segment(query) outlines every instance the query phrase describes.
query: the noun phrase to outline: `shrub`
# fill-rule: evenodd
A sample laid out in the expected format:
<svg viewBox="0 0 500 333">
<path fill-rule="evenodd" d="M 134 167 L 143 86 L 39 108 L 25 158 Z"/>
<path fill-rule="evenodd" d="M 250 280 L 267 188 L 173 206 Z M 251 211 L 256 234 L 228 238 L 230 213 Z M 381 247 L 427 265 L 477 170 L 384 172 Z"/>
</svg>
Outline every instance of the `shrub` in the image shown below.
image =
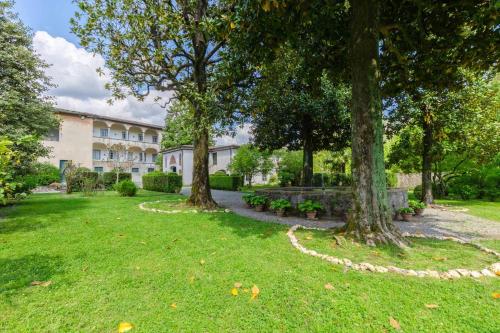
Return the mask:
<svg viewBox="0 0 500 333">
<path fill-rule="evenodd" d="M 410 200 L 409 202 L 409 206 L 413 209 L 415 210 L 418 209 L 425 209 L 426 207 L 426 205 L 422 202 L 414 200 Z"/>
<path fill-rule="evenodd" d="M 36 177 L 37 186 L 45 186 L 55 182 L 59 182 L 61 177 L 59 168 L 49 163 L 35 163 L 33 167 L 33 173 Z"/>
<path fill-rule="evenodd" d="M 116 183 L 116 172 L 104 172 L 102 175 L 102 179 L 104 187 L 109 190 L 113 188 L 113 187 Z M 118 180 L 119 182 L 125 180 L 131 180 L 132 178 L 132 174 L 127 172 L 119 172 L 118 176 Z"/>
<path fill-rule="evenodd" d="M 254 195 L 251 199 L 251 203 L 253 206 L 264 205 L 266 204 L 268 199 L 264 196 Z"/>
<path fill-rule="evenodd" d="M 323 209 L 323 206 L 318 202 L 310 200 L 306 200 L 304 201 L 305 202 L 299 203 L 298 207 L 299 211 L 304 212 L 313 212 L 318 211 Z"/>
<path fill-rule="evenodd" d="M 333 175 L 330 182 L 330 186 L 350 186 L 352 183 L 352 176 L 349 174 L 342 173 L 338 173 L 334 175 Z"/>
<path fill-rule="evenodd" d="M 143 188 L 146 190 L 161 192 L 172 193 L 177 193 L 181 190 L 182 186 L 182 176 L 181 176 L 174 172 L 164 173 L 160 171 L 153 171 L 142 176 Z"/>
<path fill-rule="evenodd" d="M 136 195 L 137 191 L 137 186 L 130 180 L 124 180 L 122 181 L 121 181 L 115 185 L 115 190 L 122 196 L 126 196 L 131 197 Z"/>
<path fill-rule="evenodd" d="M 273 200 L 270 205 L 270 208 L 274 210 L 285 209 L 291 208 L 291 202 L 285 199 L 276 199 L 278 200 Z"/>
<path fill-rule="evenodd" d="M 314 173 L 313 176 L 313 186 L 318 187 L 322 187 L 331 186 L 331 178 L 329 174 L 323 173 Z"/>
<path fill-rule="evenodd" d="M 396 172 L 390 171 L 392 170 L 387 170 L 385 171 L 387 187 L 392 188 L 398 187 L 397 186 L 397 176 Z"/>
<path fill-rule="evenodd" d="M 422 198 L 422 185 L 419 185 L 415 186 L 415 187 L 413 191 L 415 197 L 419 200 Z"/>
<path fill-rule="evenodd" d="M 256 195 L 252 193 L 247 193 L 242 196 L 242 199 L 247 205 L 252 206 L 252 198 Z"/>
<path fill-rule="evenodd" d="M 210 187 L 213 189 L 223 190 L 236 191 L 240 187 L 243 185 L 243 177 L 238 175 L 232 175 L 228 176 L 224 175 L 210 175 L 209 178 Z"/>
<path fill-rule="evenodd" d="M 402 208 L 401 208 L 397 211 L 401 214 L 414 214 L 414 210 L 410 207 L 404 207 Z"/>
<path fill-rule="evenodd" d="M 225 171 L 223 170 L 219 170 L 215 172 L 214 175 L 223 176 L 227 175 Z"/>
</svg>

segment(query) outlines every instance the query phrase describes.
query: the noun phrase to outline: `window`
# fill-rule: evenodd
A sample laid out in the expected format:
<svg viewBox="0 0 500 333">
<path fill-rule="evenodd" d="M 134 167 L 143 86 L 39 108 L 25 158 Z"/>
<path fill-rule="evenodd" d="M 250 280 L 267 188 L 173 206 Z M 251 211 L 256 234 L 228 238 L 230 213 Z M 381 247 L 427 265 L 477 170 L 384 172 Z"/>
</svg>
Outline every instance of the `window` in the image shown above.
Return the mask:
<svg viewBox="0 0 500 333">
<path fill-rule="evenodd" d="M 108 156 L 110 160 L 113 160 L 115 157 L 115 152 L 111 150 L 110 149 L 109 154 Z"/>
<path fill-rule="evenodd" d="M 158 136 L 153 135 L 152 138 L 152 142 L 154 143 L 158 143 Z"/>
<path fill-rule="evenodd" d="M 94 167 L 94 171 L 100 173 L 104 172 L 103 171 L 103 167 Z"/>
<path fill-rule="evenodd" d="M 127 157 L 128 161 L 133 161 L 134 159 L 134 153 L 132 152 L 127 152 Z"/>
<path fill-rule="evenodd" d="M 215 153 L 212 153 L 212 157 L 213 165 L 217 165 L 217 152 L 213 152 Z"/>
<path fill-rule="evenodd" d="M 140 152 L 139 155 L 139 161 L 141 162 L 145 161 L 146 157 L 146 154 L 144 152 Z"/>
<path fill-rule="evenodd" d="M 93 160 L 101 160 L 101 151 L 99 150 L 93 150 Z"/>
<path fill-rule="evenodd" d="M 143 133 L 139 133 L 138 136 L 138 141 L 142 142 L 144 140 L 144 136 Z"/>
<path fill-rule="evenodd" d="M 59 127 L 51 129 L 50 129 L 47 134 L 45 138 L 45 140 L 50 141 L 59 141 Z"/>
<path fill-rule="evenodd" d="M 152 161 L 153 163 L 156 162 L 157 156 L 157 154 L 152 154 Z"/>
<path fill-rule="evenodd" d="M 126 131 L 122 131 L 122 139 L 125 140 L 127 139 L 127 132 Z"/>
<path fill-rule="evenodd" d="M 139 168 L 135 167 L 131 169 L 132 173 L 138 173 L 139 172 Z"/>
<path fill-rule="evenodd" d="M 148 170 L 148 174 L 150 172 L 152 172 L 156 170 L 153 168 L 148 168 L 147 172 Z"/>
<path fill-rule="evenodd" d="M 108 137 L 108 129 L 106 128 L 101 128 L 100 131 L 100 137 Z"/>
</svg>

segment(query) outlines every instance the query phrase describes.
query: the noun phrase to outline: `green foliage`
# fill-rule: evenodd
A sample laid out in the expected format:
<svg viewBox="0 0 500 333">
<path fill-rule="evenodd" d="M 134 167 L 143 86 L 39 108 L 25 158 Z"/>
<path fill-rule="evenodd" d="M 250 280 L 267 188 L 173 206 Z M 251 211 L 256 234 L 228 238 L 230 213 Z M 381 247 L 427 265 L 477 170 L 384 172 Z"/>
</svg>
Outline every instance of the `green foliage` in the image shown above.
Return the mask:
<svg viewBox="0 0 500 333">
<path fill-rule="evenodd" d="M 278 199 L 276 200 L 271 201 L 270 206 L 270 208 L 274 210 L 278 210 L 283 209 L 283 210 L 291 208 L 291 202 L 285 199 Z"/>
<path fill-rule="evenodd" d="M 243 177 L 238 175 L 209 175 L 209 181 L 210 187 L 213 189 L 223 190 L 236 191 L 243 185 Z"/>
<path fill-rule="evenodd" d="M 254 195 L 250 200 L 252 206 L 255 206 L 264 205 L 267 203 L 268 199 L 267 197 L 258 195 Z"/>
<path fill-rule="evenodd" d="M 311 200 L 305 200 L 305 201 L 298 204 L 298 208 L 300 212 L 306 212 L 304 213 L 311 212 L 316 212 L 324 209 L 321 203 Z"/>
<path fill-rule="evenodd" d="M 350 174 L 340 173 L 336 173 L 338 174 L 334 174 L 331 178 L 331 186 L 350 186 L 352 183 L 352 175 Z"/>
<path fill-rule="evenodd" d="M 102 179 L 104 187 L 108 190 L 113 188 L 113 187 L 117 182 L 117 173 L 113 171 L 109 172 L 104 172 L 102 175 Z M 118 182 L 122 181 L 123 180 L 131 180 L 132 178 L 132 174 L 127 172 L 118 172 Z"/>
<path fill-rule="evenodd" d="M 173 193 L 177 193 L 181 190 L 182 186 L 182 176 L 172 172 L 166 173 L 159 171 L 153 171 L 142 176 L 143 189 L 147 190 L 160 192 Z"/>
<path fill-rule="evenodd" d="M 296 186 L 300 185 L 302 169 L 303 152 L 299 151 L 292 151 L 280 150 L 275 153 L 278 159 L 277 175 L 279 180 L 280 186 Z"/>
<path fill-rule="evenodd" d="M 129 180 L 123 180 L 114 185 L 115 190 L 122 196 L 124 196 L 131 197 L 136 195 L 137 191 L 137 187 L 133 181 Z"/>
<path fill-rule="evenodd" d="M 49 163 L 35 163 L 33 166 L 33 174 L 37 179 L 37 186 L 45 186 L 55 182 L 60 182 L 60 169 L 55 166 Z"/>
<path fill-rule="evenodd" d="M 426 207 L 426 205 L 422 202 L 414 200 L 409 200 L 409 207 L 415 210 L 418 209 L 425 209 Z"/>
<path fill-rule="evenodd" d="M 23 183 L 14 179 L 15 166 L 18 164 L 19 158 L 19 152 L 12 150 L 13 142 L 4 137 L 0 137 L 0 203 L 3 205 L 7 204 L 9 201 L 25 197 L 26 193 Z"/>
<path fill-rule="evenodd" d="M 386 178 L 387 187 L 392 188 L 397 187 L 397 173 L 391 170 L 385 170 Z"/>
<path fill-rule="evenodd" d="M 255 195 L 256 194 L 251 193 L 247 193 L 242 196 L 242 199 L 247 205 L 252 206 L 252 200 Z"/>
<path fill-rule="evenodd" d="M 324 187 L 331 186 L 331 181 L 330 174 L 324 173 L 314 173 L 313 176 L 313 186 L 318 187 Z"/>
<path fill-rule="evenodd" d="M 190 105 L 184 101 L 176 101 L 170 108 L 165 119 L 165 128 L 163 133 L 161 145 L 163 149 L 175 148 L 181 145 L 189 145 L 193 144 L 193 115 L 194 113 Z"/>
<path fill-rule="evenodd" d="M 402 214 L 414 214 L 414 209 L 410 207 L 403 207 L 399 209 L 398 212 Z"/>
<path fill-rule="evenodd" d="M 260 151 L 253 146 L 248 144 L 246 145 L 241 145 L 238 149 L 231 162 L 229 166 L 229 170 L 233 173 L 245 176 L 248 180 L 250 187 L 252 183 L 252 179 L 257 173 L 268 174 L 272 169 L 273 165 L 271 160 L 269 154 Z"/>
<path fill-rule="evenodd" d="M 486 199 L 494 202 L 500 198 L 500 165 L 498 161 L 500 161 L 500 155 L 498 155 L 494 162 L 491 163 L 478 169 L 473 169 L 462 175 L 454 178 L 449 181 L 447 190 L 450 196 L 454 197 L 458 197 L 464 200 L 475 199 Z"/>
</svg>

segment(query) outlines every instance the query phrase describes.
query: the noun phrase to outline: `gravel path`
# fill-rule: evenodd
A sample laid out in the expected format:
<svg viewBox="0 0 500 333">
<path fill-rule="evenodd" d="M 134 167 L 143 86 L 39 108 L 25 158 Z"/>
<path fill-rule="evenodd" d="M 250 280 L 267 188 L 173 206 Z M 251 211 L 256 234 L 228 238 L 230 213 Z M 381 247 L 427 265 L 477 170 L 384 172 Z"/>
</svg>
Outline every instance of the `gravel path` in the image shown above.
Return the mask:
<svg viewBox="0 0 500 333">
<path fill-rule="evenodd" d="M 455 236 L 466 240 L 489 239 L 500 239 L 500 222 L 491 221 L 466 214 L 462 212 L 449 211 L 439 207 L 426 209 L 422 218 L 415 219 L 415 222 L 394 222 L 400 229 L 412 233 L 421 233 L 439 236 Z M 257 220 L 288 225 L 292 226 L 298 224 L 308 227 L 312 227 L 329 228 L 343 225 L 343 222 L 339 220 L 321 220 L 313 221 L 298 217 L 277 217 L 274 213 L 268 212 L 257 212 L 246 208 L 241 198 L 244 193 L 238 192 L 212 190 L 213 198 L 223 207 L 230 209 L 239 215 L 252 218 Z M 188 196 L 191 188 L 183 188 L 181 193 Z"/>
</svg>

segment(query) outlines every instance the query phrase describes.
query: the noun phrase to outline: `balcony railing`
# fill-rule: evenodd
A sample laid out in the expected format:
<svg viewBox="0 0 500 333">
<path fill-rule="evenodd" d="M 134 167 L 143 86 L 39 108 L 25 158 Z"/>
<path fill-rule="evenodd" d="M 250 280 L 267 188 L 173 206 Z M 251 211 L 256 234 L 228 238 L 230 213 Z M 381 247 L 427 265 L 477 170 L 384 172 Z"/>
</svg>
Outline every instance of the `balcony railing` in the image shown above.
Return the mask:
<svg viewBox="0 0 500 333">
<path fill-rule="evenodd" d="M 134 144 L 141 145 L 141 144 L 146 147 L 150 147 L 158 149 L 159 147 L 159 143 L 150 142 L 146 141 L 139 141 L 126 139 L 118 138 L 106 137 L 97 136 L 93 136 L 95 142 L 107 144 L 105 143 L 121 143 Z"/>
</svg>

